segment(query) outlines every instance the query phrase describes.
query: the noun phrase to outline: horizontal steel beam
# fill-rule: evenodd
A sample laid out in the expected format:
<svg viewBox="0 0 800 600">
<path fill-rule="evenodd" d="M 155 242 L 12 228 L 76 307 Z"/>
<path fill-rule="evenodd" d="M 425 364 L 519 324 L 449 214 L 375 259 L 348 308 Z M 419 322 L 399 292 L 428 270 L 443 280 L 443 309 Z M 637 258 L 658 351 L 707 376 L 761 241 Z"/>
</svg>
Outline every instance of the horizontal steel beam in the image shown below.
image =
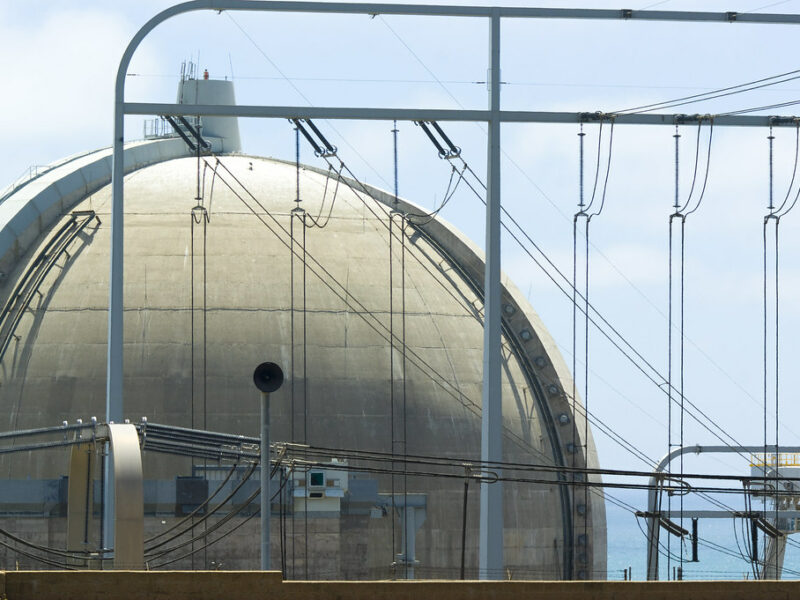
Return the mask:
<svg viewBox="0 0 800 600">
<path fill-rule="evenodd" d="M 306 118 L 319 119 L 386 120 L 412 121 L 417 120 L 448 121 L 489 121 L 490 110 L 413 109 L 369 108 L 349 107 L 272 106 L 246 105 L 204 105 L 137 103 L 126 102 L 123 106 L 124 114 L 155 115 L 186 115 L 300 119 Z"/>
<path fill-rule="evenodd" d="M 490 17 L 494 8 L 489 6 L 468 6 L 362 3 L 270 1 L 238 0 L 200 0 L 185 3 L 178 12 L 207 9 L 216 10 L 322 13 L 387 15 L 462 17 Z M 497 7 L 500 18 L 604 20 L 623 20 L 685 22 L 748 23 L 761 24 L 800 24 L 800 15 L 790 14 L 719 12 L 661 11 L 620 9 L 545 8 L 523 7 Z"/>
<path fill-rule="evenodd" d="M 488 122 L 492 113 L 487 110 L 453 109 L 417 109 L 349 107 L 269 106 L 247 105 L 198 105 L 151 103 L 129 103 L 123 105 L 124 114 L 149 115 L 176 115 L 226 116 L 264 118 L 372 120 Z M 535 123 L 568 124 L 613 119 L 616 124 L 655 125 L 668 125 L 696 123 L 700 120 L 708 121 L 710 115 L 684 114 L 625 114 L 615 115 L 590 112 L 506 111 L 499 111 L 500 122 L 511 123 Z M 779 126 L 797 126 L 797 118 L 792 116 L 712 115 L 714 126 L 756 127 Z"/>
<path fill-rule="evenodd" d="M 697 518 L 762 518 L 773 519 L 775 516 L 775 511 L 758 511 L 706 510 L 684 510 L 681 514 L 681 511 L 671 510 L 673 511 L 661 511 L 658 515 L 671 520 Z M 780 510 L 778 513 L 778 519 L 789 518 L 800 518 L 800 510 Z M 653 514 L 645 512 L 636 512 L 637 516 L 642 517 L 652 517 Z"/>
</svg>

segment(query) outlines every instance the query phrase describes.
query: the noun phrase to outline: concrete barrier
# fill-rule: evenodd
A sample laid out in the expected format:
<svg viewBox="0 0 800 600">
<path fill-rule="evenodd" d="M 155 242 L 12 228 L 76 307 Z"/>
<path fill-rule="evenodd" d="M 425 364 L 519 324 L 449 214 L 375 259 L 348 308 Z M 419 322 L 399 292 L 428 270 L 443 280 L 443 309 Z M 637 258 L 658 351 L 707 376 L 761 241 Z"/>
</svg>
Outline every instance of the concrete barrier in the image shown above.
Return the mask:
<svg viewBox="0 0 800 600">
<path fill-rule="evenodd" d="M 10 600 L 202 600 L 208 599 L 241 600 L 272 597 L 272 590 L 282 586 L 281 572 L 231 571 L 150 571 L 9 571 L 4 573 L 5 599 Z"/>
<path fill-rule="evenodd" d="M 158 572 L 124 571 L 11 571 L 0 574 L 0 597 L 9 600 L 246 600 L 254 599 L 287 600 L 470 600 L 631 600 L 643 598 L 650 600 L 751 600 L 762 598 L 773 600 L 788 600 L 800 597 L 800 581 L 611 582 L 607 581 L 574 582 L 526 581 L 481 582 L 475 581 L 365 581 L 357 582 L 335 581 L 282 581 L 280 572 L 226 571 L 164 571 Z"/>
</svg>

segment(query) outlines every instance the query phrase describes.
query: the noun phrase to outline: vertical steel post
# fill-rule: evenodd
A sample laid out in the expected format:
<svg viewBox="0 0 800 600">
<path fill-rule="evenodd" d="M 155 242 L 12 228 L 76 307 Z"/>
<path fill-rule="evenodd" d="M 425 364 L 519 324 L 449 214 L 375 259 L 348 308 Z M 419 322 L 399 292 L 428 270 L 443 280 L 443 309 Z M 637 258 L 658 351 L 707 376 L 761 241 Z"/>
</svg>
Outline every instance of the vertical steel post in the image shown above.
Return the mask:
<svg viewBox="0 0 800 600">
<path fill-rule="evenodd" d="M 468 495 L 468 491 L 469 479 L 467 478 L 464 482 L 464 493 L 463 500 L 462 521 L 461 550 L 460 577 L 461 580 L 465 580 L 465 555 L 466 533 L 467 517 Z"/>
<path fill-rule="evenodd" d="M 270 501 L 271 497 L 270 482 L 270 462 L 269 458 L 270 436 L 269 393 L 261 391 L 261 425 L 260 448 L 260 478 L 261 482 L 260 499 L 261 543 L 261 571 L 270 570 Z"/>
<path fill-rule="evenodd" d="M 647 581 L 657 581 L 659 578 L 659 545 L 660 521 L 657 515 L 659 503 L 659 497 L 661 493 L 660 481 L 654 476 L 649 479 L 650 485 L 648 492 L 648 511 L 649 515 L 647 519 Z M 661 470 L 660 463 L 657 471 Z"/>
<path fill-rule="evenodd" d="M 116 79 L 114 113 L 114 131 L 112 165 L 111 247 L 110 260 L 107 372 L 106 423 L 122 423 L 123 419 L 122 375 L 123 367 L 123 220 L 124 138 L 124 81 L 125 75 L 122 63 Z M 107 460 L 105 464 L 106 482 L 103 501 L 104 547 L 109 549 L 114 547 L 114 516 L 115 512 L 114 499 L 113 471 L 111 461 Z"/>
<path fill-rule="evenodd" d="M 500 10 L 496 7 L 491 10 L 490 26 L 489 119 L 488 138 L 486 227 L 486 247 L 483 367 L 481 461 L 502 462 L 502 413 L 501 380 L 500 241 Z M 503 500 L 502 485 L 499 481 L 492 483 L 482 481 L 480 492 L 480 518 L 479 573 L 481 579 L 497 579 L 502 577 L 503 561 Z"/>
</svg>

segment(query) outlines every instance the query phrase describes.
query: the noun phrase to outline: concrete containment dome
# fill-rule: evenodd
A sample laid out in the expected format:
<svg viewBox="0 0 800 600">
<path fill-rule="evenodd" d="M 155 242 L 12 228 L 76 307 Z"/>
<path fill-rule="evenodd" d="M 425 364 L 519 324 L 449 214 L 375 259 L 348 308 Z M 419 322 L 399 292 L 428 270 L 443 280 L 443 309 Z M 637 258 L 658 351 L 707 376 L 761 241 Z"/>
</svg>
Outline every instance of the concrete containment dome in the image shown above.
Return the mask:
<svg viewBox="0 0 800 600">
<path fill-rule="evenodd" d="M 482 356 L 482 254 L 466 239 L 442 220 L 402 215 L 424 215 L 424 210 L 384 193 L 305 166 L 300 169 L 300 201 L 296 202 L 296 165 L 249 155 L 187 157 L 178 139 L 129 146 L 125 183 L 124 412 L 127 419 L 253 436 L 258 435 L 258 397 L 252 382 L 253 367 L 266 359 L 283 366 L 286 384 L 272 396 L 272 439 L 342 450 L 341 458 L 357 468 L 358 458 L 344 454 L 353 450 L 478 461 L 480 456 Z M 99 151 L 53 169 L 0 204 L 0 255 L 4 300 L 36 283 L 27 308 L 1 322 L 0 430 L 28 429 L 105 415 L 110 189 L 106 175 L 108 151 Z M 464 480 L 413 474 L 432 470 L 423 463 L 408 466 L 409 476 L 351 472 L 337 509 L 289 506 L 290 540 L 303 550 L 289 550 L 288 576 L 370 578 L 392 576 L 391 565 L 403 551 L 399 511 L 386 498 L 413 497 L 419 509 L 415 543 L 416 577 L 459 577 Z M 503 288 L 503 364 L 504 461 L 534 465 L 598 467 L 593 440 L 583 440 L 583 415 L 572 415 L 571 377 L 549 334 L 521 293 L 507 280 Z M 602 492 L 558 483 L 559 474 L 545 470 L 528 474 L 540 482 L 504 482 L 505 562 L 508 576 L 522 579 L 601 578 L 605 576 L 605 514 Z M 254 522 L 205 551 L 205 563 L 225 556 L 225 568 L 256 568 Z M 3 476 L 11 480 L 59 478 L 65 465 L 29 453 L 2 461 Z M 212 471 L 186 459 L 149 453 L 145 444 L 145 477 L 153 483 Z M 467 490 L 466 565 L 468 575 L 477 571 L 478 483 L 474 479 Z M 148 527 L 156 527 L 158 508 L 151 508 Z M 273 565 L 280 564 L 281 551 L 275 540 Z"/>
</svg>

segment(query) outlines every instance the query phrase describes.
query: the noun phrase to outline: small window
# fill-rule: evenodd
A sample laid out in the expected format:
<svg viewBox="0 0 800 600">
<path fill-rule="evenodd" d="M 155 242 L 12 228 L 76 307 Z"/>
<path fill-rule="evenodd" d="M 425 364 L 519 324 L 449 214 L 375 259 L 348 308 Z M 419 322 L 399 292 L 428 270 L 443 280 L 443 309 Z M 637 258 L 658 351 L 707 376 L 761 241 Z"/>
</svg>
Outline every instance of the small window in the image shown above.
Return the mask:
<svg viewBox="0 0 800 600">
<path fill-rule="evenodd" d="M 323 472 L 310 472 L 309 477 L 309 485 L 311 486 L 320 487 L 325 485 L 325 478 Z"/>
</svg>

